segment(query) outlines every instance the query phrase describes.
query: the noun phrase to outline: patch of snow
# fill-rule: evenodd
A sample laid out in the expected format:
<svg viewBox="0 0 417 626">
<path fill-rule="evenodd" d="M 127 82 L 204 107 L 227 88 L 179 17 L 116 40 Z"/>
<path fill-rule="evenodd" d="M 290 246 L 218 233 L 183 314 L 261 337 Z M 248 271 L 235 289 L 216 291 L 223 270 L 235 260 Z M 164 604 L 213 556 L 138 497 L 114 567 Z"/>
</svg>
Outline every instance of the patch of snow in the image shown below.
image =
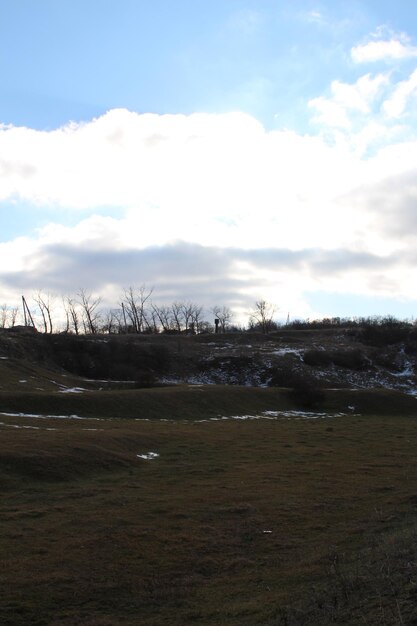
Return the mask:
<svg viewBox="0 0 417 626">
<path fill-rule="evenodd" d="M 407 365 L 404 370 L 400 372 L 394 373 L 392 375 L 398 378 L 405 377 L 409 377 L 414 375 L 414 373 L 411 364 L 407 364 Z"/>
<path fill-rule="evenodd" d="M 35 426 L 19 425 L 13 424 L 9 424 L 2 422 L 0 422 L 0 425 L 10 428 L 21 429 L 31 429 L 40 430 L 40 427 Z"/>
<path fill-rule="evenodd" d="M 138 381 L 130 380 L 123 380 L 103 379 L 84 379 L 83 378 L 84 382 L 101 383 L 108 383 L 129 384 L 136 384 L 137 382 Z"/>
<path fill-rule="evenodd" d="M 159 379 L 162 384 L 171 385 L 179 385 L 183 383 L 184 381 L 181 380 L 176 378 L 170 378 L 164 377 L 160 379 Z"/>
<path fill-rule="evenodd" d="M 348 414 L 341 412 L 332 413 L 320 412 L 305 411 L 297 410 L 289 410 L 287 411 L 264 411 L 263 415 L 274 417 L 289 417 L 309 419 L 331 418 L 340 417 L 346 416 Z"/>
<path fill-rule="evenodd" d="M 294 348 L 286 347 L 285 348 L 281 348 L 272 352 L 272 354 L 280 356 L 283 356 L 287 354 L 293 354 L 299 357 L 303 354 L 303 350 Z"/>
<path fill-rule="evenodd" d="M 59 393 L 84 393 L 82 392 L 87 391 L 89 390 L 79 387 L 75 387 L 71 388 L 67 388 L 61 389 L 60 388 Z"/>
<path fill-rule="evenodd" d="M 27 380 L 25 379 L 21 379 L 23 380 L 19 380 L 19 383 L 27 383 Z"/>
<path fill-rule="evenodd" d="M 0 359 L 3 360 L 7 360 L 10 358 L 5 356 L 0 356 Z"/>
<path fill-rule="evenodd" d="M 153 452 L 147 452 L 149 453 L 141 454 L 140 454 L 135 455 L 139 458 L 141 458 L 147 460 L 152 460 L 160 456 L 158 455 L 160 454 Z"/>
<path fill-rule="evenodd" d="M 194 420 L 199 423 L 209 421 L 244 420 L 276 420 L 284 418 L 291 419 L 314 419 L 335 418 L 349 415 L 342 412 L 330 413 L 306 411 L 289 410 L 287 411 L 266 411 L 259 415 L 246 415 L 222 416 L 206 419 L 208 420 Z"/>
<path fill-rule="evenodd" d="M 7 417 L 22 417 L 38 419 L 63 419 L 78 420 L 99 421 L 103 421 L 103 418 L 98 418 L 82 417 L 75 415 L 46 415 L 38 414 L 22 413 L 18 413 L 0 412 L 0 415 L 3 415 Z"/>
</svg>

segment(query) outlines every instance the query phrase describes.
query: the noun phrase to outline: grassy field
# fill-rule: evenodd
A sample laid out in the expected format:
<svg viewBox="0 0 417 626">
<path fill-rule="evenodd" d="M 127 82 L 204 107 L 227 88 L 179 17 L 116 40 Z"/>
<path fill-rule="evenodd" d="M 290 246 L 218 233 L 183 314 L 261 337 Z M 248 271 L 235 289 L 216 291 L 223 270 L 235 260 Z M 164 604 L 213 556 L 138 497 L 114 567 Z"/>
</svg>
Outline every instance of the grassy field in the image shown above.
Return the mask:
<svg viewBox="0 0 417 626">
<path fill-rule="evenodd" d="M 186 386 L 161 389 L 92 391 L 79 394 L 61 394 L 50 387 L 16 392 L 19 371 L 14 382 L 0 392 L 1 412 L 78 416 L 86 419 L 40 418 L 0 414 L 1 546 L 0 623 L 6 625 L 108 626 L 122 624 L 153 626 L 191 624 L 236 626 L 317 624 L 417 624 L 417 564 L 416 531 L 417 509 L 417 399 L 385 391 L 328 391 L 322 408 L 330 417 L 318 419 L 282 416 L 275 419 L 200 421 L 225 416 L 298 409 L 283 390 Z M 140 458 L 151 452 L 160 455 L 152 459 Z"/>
</svg>

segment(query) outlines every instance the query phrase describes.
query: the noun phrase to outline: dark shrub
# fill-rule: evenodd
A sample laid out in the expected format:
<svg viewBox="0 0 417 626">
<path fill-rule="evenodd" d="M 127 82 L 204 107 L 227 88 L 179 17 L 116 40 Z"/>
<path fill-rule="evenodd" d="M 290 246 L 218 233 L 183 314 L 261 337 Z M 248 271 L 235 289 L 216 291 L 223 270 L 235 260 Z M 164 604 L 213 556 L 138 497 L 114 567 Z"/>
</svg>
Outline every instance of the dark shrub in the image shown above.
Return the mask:
<svg viewBox="0 0 417 626">
<path fill-rule="evenodd" d="M 373 356 L 373 361 L 376 365 L 388 370 L 394 371 L 400 371 L 404 369 L 403 359 L 401 353 L 397 347 L 390 347 L 380 350 L 376 350 Z"/>
<path fill-rule="evenodd" d="M 309 350 L 304 353 L 303 360 L 307 365 L 312 366 L 327 367 L 333 364 L 339 367 L 356 370 L 362 370 L 366 368 L 369 362 L 366 356 L 359 349 L 349 350 L 336 350 L 328 351 L 327 350 L 315 350 Z"/>
<path fill-rule="evenodd" d="M 305 351 L 303 356 L 303 360 L 307 365 L 312 366 L 320 366 L 324 367 L 328 366 L 332 364 L 332 357 L 330 352 L 323 350 L 312 349 Z"/>
<path fill-rule="evenodd" d="M 291 367 L 279 366 L 274 366 L 269 369 L 267 373 L 268 375 L 268 386 L 273 387 L 290 387 L 293 385 L 294 377 L 294 373 Z"/>
<path fill-rule="evenodd" d="M 370 318 L 362 320 L 361 329 L 357 337 L 364 343 L 377 346 L 387 345 L 404 342 L 408 337 L 412 328 L 409 322 L 397 320 L 392 317 L 387 317 L 383 318 Z"/>
<path fill-rule="evenodd" d="M 210 375 L 216 381 L 231 384 L 243 385 L 250 384 L 264 384 L 269 377 L 266 375 L 265 366 L 257 353 L 253 355 L 243 355 L 216 357 L 201 360 L 198 364 L 198 368 L 200 372 Z"/>
<path fill-rule="evenodd" d="M 323 402 L 325 398 L 324 391 L 318 386 L 317 382 L 313 377 L 303 374 L 297 374 L 293 376 L 292 387 L 289 393 L 292 400 L 298 405 L 305 408 L 315 408 Z"/>
<path fill-rule="evenodd" d="M 279 367 L 275 367 L 268 370 L 271 375 L 267 386 L 272 386 L 285 387 L 289 388 L 288 393 L 292 400 L 295 404 L 304 408 L 316 408 L 325 398 L 324 391 L 319 386 L 317 381 L 312 376 L 305 372 L 296 371 L 290 368 Z"/>
<path fill-rule="evenodd" d="M 333 363 L 337 366 L 355 370 L 363 370 L 368 366 L 369 362 L 366 356 L 358 348 L 353 350 L 339 350 L 331 352 L 331 358 Z"/>
<path fill-rule="evenodd" d="M 132 340 L 123 341 L 116 337 L 93 338 L 84 336 L 76 336 L 66 335 L 57 337 L 54 342 L 54 359 L 62 367 L 74 374 L 97 379 L 136 380 L 143 379 L 145 375 L 150 380 L 167 373 L 170 363 L 170 351 L 164 346 L 141 345 Z"/>
</svg>

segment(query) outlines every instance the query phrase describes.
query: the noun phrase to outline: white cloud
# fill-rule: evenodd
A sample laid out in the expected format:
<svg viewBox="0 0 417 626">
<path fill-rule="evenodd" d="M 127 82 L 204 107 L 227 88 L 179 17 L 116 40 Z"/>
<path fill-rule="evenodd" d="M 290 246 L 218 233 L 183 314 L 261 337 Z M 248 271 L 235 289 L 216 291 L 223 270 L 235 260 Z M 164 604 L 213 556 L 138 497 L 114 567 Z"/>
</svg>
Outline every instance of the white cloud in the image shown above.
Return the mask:
<svg viewBox="0 0 417 626">
<path fill-rule="evenodd" d="M 309 101 L 309 106 L 317 111 L 314 120 L 315 122 L 330 127 L 334 127 L 347 129 L 352 125 L 345 106 L 333 99 L 326 98 L 321 96 L 322 97 L 315 98 Z"/>
<path fill-rule="evenodd" d="M 343 189 L 346 183 L 343 172 L 349 165 L 350 155 L 342 151 L 335 154 L 321 138 L 303 137 L 288 131 L 267 132 L 256 120 L 244 114 L 173 116 L 141 115 L 123 110 L 115 110 L 89 123 L 69 126 L 49 133 L 19 128 L 2 129 L 0 136 L 0 162 L 6 163 L 0 182 L 0 196 L 3 200 L 17 198 L 42 205 L 80 209 L 98 210 L 104 205 L 115 207 L 128 216 L 129 226 L 119 235 L 125 245 L 159 245 L 178 239 L 209 245 L 267 246 L 285 244 L 293 248 L 305 245 L 312 237 L 318 245 L 325 245 L 326 238 L 315 216 L 329 215 L 332 196 L 336 188 Z M 305 227 L 300 233 L 299 220 L 302 214 Z"/>
<path fill-rule="evenodd" d="M 417 95 L 417 70 L 415 70 L 407 80 L 402 81 L 397 84 L 393 92 L 387 100 L 383 104 L 383 109 L 387 116 L 394 118 L 400 118 L 404 113 L 411 97 Z"/>
<path fill-rule="evenodd" d="M 388 40 L 371 41 L 367 43 L 354 46 L 351 50 L 351 56 L 354 62 L 359 63 L 365 63 L 388 60 L 400 60 L 417 57 L 417 47 L 410 44 L 408 40 L 404 40 L 392 38 Z"/>
<path fill-rule="evenodd" d="M 0 200 L 30 203 L 31 210 L 41 212 L 44 204 L 56 211 L 56 223 L 46 226 L 35 236 L 0 244 L 0 284 L 5 295 L 29 288 L 70 292 L 85 286 L 106 295 L 107 301 L 117 300 L 120 289 L 129 284 L 149 283 L 167 300 L 184 297 L 213 304 L 213 300 L 243 308 L 256 298 L 265 297 L 300 315 L 313 315 L 302 293 L 327 290 L 417 298 L 417 285 L 413 283 L 415 238 L 413 179 L 417 177 L 417 140 L 397 141 L 402 126 L 390 126 L 385 118 L 405 115 L 417 82 L 415 74 L 403 83 L 391 83 L 386 74 L 364 75 L 353 83 L 333 81 L 330 96 L 311 100 L 320 132 L 316 137 L 283 130 L 266 131 L 258 121 L 243 113 L 178 115 L 139 114 L 118 108 L 92 121 L 45 132 L 13 127 L 0 127 Z M 88 211 L 89 215 L 70 228 L 60 224 L 60 208 Z M 113 208 L 113 218 L 99 215 L 103 205 Z M 378 145 L 372 154 L 364 158 L 369 145 Z M 327 141 L 329 131 L 334 141 Z"/>
<path fill-rule="evenodd" d="M 331 96 L 328 98 L 324 97 L 320 97 L 310 100 L 309 106 L 317 111 L 315 121 L 320 124 L 330 127 L 337 127 L 347 129 L 351 128 L 352 124 L 351 113 L 358 113 L 364 115 L 371 113 L 373 105 L 380 94 L 389 83 L 389 79 L 387 75 L 383 74 L 378 74 L 372 78 L 370 74 L 366 74 L 358 79 L 355 83 L 351 84 L 338 81 L 333 81 L 331 85 Z"/>
</svg>

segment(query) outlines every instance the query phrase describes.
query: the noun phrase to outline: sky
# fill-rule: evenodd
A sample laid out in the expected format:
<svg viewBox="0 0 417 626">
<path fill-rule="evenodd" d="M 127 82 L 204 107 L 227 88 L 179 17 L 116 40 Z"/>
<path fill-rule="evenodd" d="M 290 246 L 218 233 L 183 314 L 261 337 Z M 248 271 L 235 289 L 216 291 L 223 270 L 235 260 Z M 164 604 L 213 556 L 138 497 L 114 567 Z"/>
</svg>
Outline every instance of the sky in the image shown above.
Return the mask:
<svg viewBox="0 0 417 626">
<path fill-rule="evenodd" d="M 189 300 L 207 308 L 228 305 L 242 321 L 258 299 L 273 303 L 282 319 L 390 315 L 413 320 L 417 311 L 417 7 L 405 0 L 394 3 L 383 0 L 256 0 L 59 0 L 0 0 L 0 302 L 12 306 L 40 292 L 57 296 L 77 294 L 81 289 L 101 297 L 103 306 L 116 307 L 125 288 L 147 286 L 156 305 Z"/>
</svg>

